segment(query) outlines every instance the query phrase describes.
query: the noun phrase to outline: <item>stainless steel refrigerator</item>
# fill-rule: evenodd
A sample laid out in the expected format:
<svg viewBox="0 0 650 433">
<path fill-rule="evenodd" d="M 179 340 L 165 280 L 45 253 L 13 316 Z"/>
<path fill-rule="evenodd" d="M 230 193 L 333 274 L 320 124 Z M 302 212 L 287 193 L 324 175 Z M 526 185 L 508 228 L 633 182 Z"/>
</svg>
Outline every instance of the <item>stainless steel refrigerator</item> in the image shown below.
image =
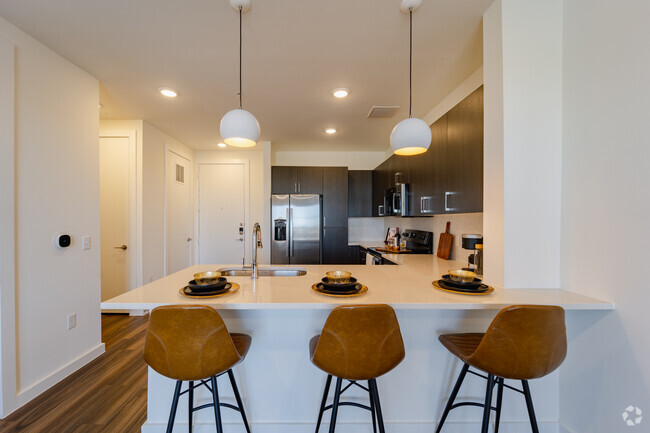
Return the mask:
<svg viewBox="0 0 650 433">
<path fill-rule="evenodd" d="M 316 194 L 285 194 L 281 195 L 272 195 L 271 211 L 273 232 L 272 237 L 271 264 L 320 264 L 321 250 L 321 214 L 322 210 L 321 201 L 321 196 Z"/>
</svg>

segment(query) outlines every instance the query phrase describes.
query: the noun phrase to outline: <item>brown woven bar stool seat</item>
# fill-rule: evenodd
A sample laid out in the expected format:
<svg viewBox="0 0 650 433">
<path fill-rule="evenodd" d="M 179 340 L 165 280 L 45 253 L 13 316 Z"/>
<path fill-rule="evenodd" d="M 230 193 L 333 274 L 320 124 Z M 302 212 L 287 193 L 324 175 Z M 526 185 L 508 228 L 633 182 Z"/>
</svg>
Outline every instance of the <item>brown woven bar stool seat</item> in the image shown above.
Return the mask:
<svg viewBox="0 0 650 433">
<path fill-rule="evenodd" d="M 395 312 L 389 305 L 357 305 L 337 307 L 331 312 L 320 335 L 314 336 L 309 342 L 310 358 L 313 364 L 328 374 L 317 422 L 316 433 L 318 432 L 324 411 L 332 408 L 332 416 L 330 424 L 330 433 L 334 433 L 338 408 L 347 405 L 359 407 L 370 411 L 372 415 L 373 429 L 376 433 L 378 423 L 380 432 L 384 433 L 383 419 L 376 379 L 394 368 L 403 360 L 405 353 L 403 341 Z M 370 406 L 349 402 L 340 402 L 340 395 L 353 384 L 369 393 Z M 333 405 L 325 406 L 333 375 L 337 378 Z M 344 379 L 351 382 L 341 391 L 342 383 Z M 368 381 L 367 387 L 361 385 L 356 381 Z"/>
<path fill-rule="evenodd" d="M 495 432 L 498 432 L 501 411 L 502 395 L 504 387 L 520 392 L 525 395 L 532 431 L 538 433 L 538 429 L 531 397 L 528 380 L 540 378 L 557 369 L 566 357 L 567 347 L 564 309 L 556 306 L 516 305 L 501 309 L 485 333 L 469 333 L 447 334 L 439 336 L 440 342 L 453 354 L 463 361 L 464 365 L 442 416 L 436 432 L 439 433 L 450 410 L 456 407 L 466 405 L 482 406 L 484 410 L 482 433 L 488 431 L 491 410 L 496 410 L 496 419 Z M 487 379 L 486 395 L 484 404 L 474 403 L 453 403 L 465 377 L 468 372 Z M 505 379 L 521 380 L 522 390 L 504 384 Z M 492 395 L 495 385 L 498 391 L 496 408 L 491 406 Z M 471 371 L 470 367 L 482 370 L 487 376 Z"/>
<path fill-rule="evenodd" d="M 250 433 L 241 398 L 237 387 L 232 368 L 243 361 L 251 345 L 252 339 L 249 335 L 236 333 L 230 334 L 218 312 L 209 306 L 195 305 L 172 305 L 155 308 L 151 313 L 145 341 L 144 360 L 152 369 L 164 376 L 177 381 L 167 428 L 168 433 L 172 432 L 179 396 L 188 393 L 189 428 L 191 432 L 193 411 L 206 407 L 193 408 L 193 393 L 196 386 L 206 386 L 212 394 L 215 417 L 218 432 L 222 432 L 220 407 L 224 406 L 240 411 L 246 430 Z M 227 373 L 239 407 L 219 402 L 217 377 Z M 189 382 L 187 390 L 180 392 L 183 381 Z M 195 387 L 194 381 L 200 381 Z"/>
</svg>

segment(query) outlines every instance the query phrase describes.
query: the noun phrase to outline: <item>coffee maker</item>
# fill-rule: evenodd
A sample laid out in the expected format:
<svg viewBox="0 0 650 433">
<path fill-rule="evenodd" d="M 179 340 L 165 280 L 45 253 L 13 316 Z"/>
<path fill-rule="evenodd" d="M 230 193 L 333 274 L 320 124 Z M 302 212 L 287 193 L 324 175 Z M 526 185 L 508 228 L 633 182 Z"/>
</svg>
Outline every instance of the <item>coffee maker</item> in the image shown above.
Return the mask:
<svg viewBox="0 0 650 433">
<path fill-rule="evenodd" d="M 475 272 L 480 275 L 482 275 L 483 269 L 482 263 L 483 255 L 482 247 L 483 243 L 483 236 L 479 234 L 462 234 L 462 248 L 474 252 L 468 256 L 468 267 L 463 269 Z"/>
</svg>

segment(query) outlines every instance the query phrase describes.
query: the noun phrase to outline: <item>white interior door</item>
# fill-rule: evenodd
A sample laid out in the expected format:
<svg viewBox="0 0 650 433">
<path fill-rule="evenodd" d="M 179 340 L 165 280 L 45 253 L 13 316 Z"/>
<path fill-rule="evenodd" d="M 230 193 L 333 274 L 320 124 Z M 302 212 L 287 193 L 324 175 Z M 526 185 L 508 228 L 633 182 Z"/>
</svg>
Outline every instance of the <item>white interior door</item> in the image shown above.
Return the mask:
<svg viewBox="0 0 650 433">
<path fill-rule="evenodd" d="M 131 150 L 131 145 L 129 137 L 100 137 L 100 236 L 101 276 L 101 301 L 112 298 L 129 290 L 131 245 L 130 245 L 130 169 L 129 158 Z"/>
<path fill-rule="evenodd" d="M 199 264 L 241 264 L 245 256 L 245 210 L 246 191 L 245 166 L 241 163 L 224 164 L 199 164 L 198 181 L 199 185 L 198 206 Z"/>
<path fill-rule="evenodd" d="M 191 164 L 189 160 L 171 151 L 167 151 L 166 156 L 165 190 L 166 194 L 166 274 L 170 274 L 191 266 L 192 244 L 192 216 L 191 183 Z"/>
</svg>

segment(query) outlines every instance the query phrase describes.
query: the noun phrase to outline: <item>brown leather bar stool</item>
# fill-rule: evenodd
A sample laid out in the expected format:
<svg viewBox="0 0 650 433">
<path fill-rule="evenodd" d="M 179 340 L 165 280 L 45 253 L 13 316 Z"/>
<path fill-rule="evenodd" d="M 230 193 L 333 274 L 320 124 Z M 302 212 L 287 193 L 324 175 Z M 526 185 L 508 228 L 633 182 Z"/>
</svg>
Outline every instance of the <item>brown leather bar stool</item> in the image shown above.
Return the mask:
<svg viewBox="0 0 650 433">
<path fill-rule="evenodd" d="M 233 373 L 232 368 L 244 359 L 251 345 L 251 337 L 245 334 L 229 334 L 224 322 L 216 310 L 208 306 L 194 305 L 171 305 L 156 308 L 151 311 L 145 343 L 144 354 L 144 361 L 158 373 L 177 381 L 174 394 L 166 433 L 172 433 L 179 396 L 188 393 L 189 431 L 192 432 L 192 412 L 208 407 L 214 407 L 215 419 L 218 433 L 222 433 L 220 406 L 240 411 L 247 432 L 251 433 Z M 228 375 L 238 406 L 219 402 L 217 378 L 226 372 Z M 209 389 L 213 397 L 213 403 L 194 408 L 193 403 L 194 389 L 202 385 Z M 182 381 L 188 381 L 188 388 L 181 393 Z M 201 382 L 195 385 L 195 381 Z"/>
<path fill-rule="evenodd" d="M 483 407 L 482 433 L 488 433 L 491 410 L 496 411 L 495 433 L 498 433 L 504 387 L 522 393 L 525 398 L 533 433 L 539 433 L 533 406 L 528 380 L 544 377 L 558 368 L 565 358 L 567 350 L 567 346 L 564 308 L 553 306 L 517 305 L 501 309 L 485 333 L 446 334 L 439 336 L 440 342 L 453 354 L 463 361 L 464 365 L 445 408 L 436 432 L 439 433 L 451 409 L 469 405 Z M 484 403 L 465 402 L 453 404 L 465 377 L 468 372 L 487 380 L 486 394 Z M 521 380 L 522 391 L 504 383 L 505 379 Z M 496 407 L 492 407 L 492 395 L 495 384 L 498 388 Z M 486 372 L 486 376 L 470 370 L 470 366 Z"/>
<path fill-rule="evenodd" d="M 349 405 L 369 410 L 372 415 L 373 429 L 375 433 L 378 423 L 380 432 L 385 433 L 376 379 L 396 367 L 404 359 L 405 351 L 398 321 L 393 309 L 387 305 L 353 305 L 336 307 L 330 314 L 324 326 L 321 334 L 313 337 L 310 342 L 310 356 L 312 363 L 328 374 L 317 421 L 316 433 L 318 433 L 323 415 L 326 410 L 332 409 L 329 433 L 334 433 L 339 406 Z M 368 392 L 370 407 L 354 402 L 340 402 L 340 395 L 353 385 Z M 326 406 L 332 375 L 337 377 L 333 405 Z M 343 378 L 351 382 L 341 390 Z M 368 387 L 360 385 L 357 381 L 368 381 Z"/>
</svg>

